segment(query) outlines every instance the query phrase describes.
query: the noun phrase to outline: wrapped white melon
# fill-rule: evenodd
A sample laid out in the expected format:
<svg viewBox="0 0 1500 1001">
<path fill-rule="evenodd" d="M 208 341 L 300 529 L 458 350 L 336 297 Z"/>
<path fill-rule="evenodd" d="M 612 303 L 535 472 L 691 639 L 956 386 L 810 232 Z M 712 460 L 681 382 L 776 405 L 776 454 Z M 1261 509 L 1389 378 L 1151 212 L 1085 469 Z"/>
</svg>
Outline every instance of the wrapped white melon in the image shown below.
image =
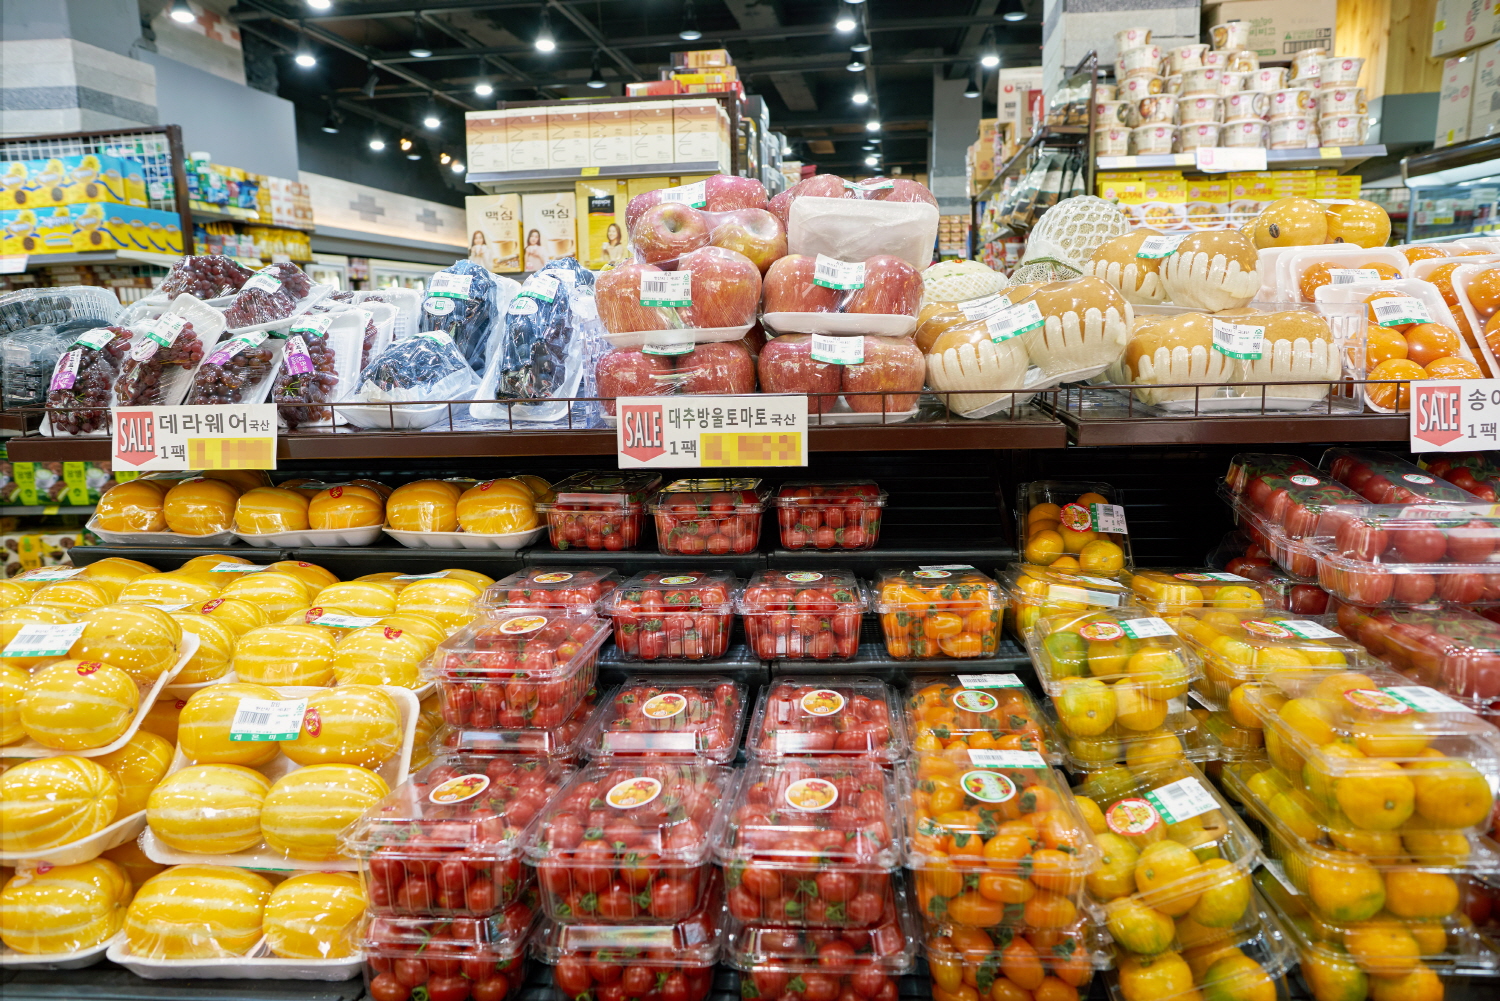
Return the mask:
<svg viewBox="0 0 1500 1001">
<path fill-rule="evenodd" d="M 930 389 L 941 394 L 952 392 L 946 399 L 955 413 L 968 418 L 981 418 L 1029 401 L 1031 394 L 1017 394 L 1004 390 L 1022 390 L 1025 385 L 1029 366 L 1028 354 L 1020 336 L 995 342 L 983 318 L 950 325 L 937 336 L 927 354 L 928 384 Z M 970 389 L 975 392 L 953 392 Z"/>
<path fill-rule="evenodd" d="M 1006 284 L 1006 277 L 975 260 L 950 260 L 933 264 L 922 272 L 923 290 L 922 306 L 934 303 L 954 303 L 976 299 L 999 293 Z"/>
<path fill-rule="evenodd" d="M 1043 326 L 1025 333 L 1021 338 L 1033 365 L 1040 369 L 1042 378 L 1037 386 L 1051 386 L 1064 382 L 1086 380 L 1102 373 L 1124 353 L 1133 319 L 1133 309 L 1118 291 L 1103 279 L 1088 276 L 1043 285 L 1023 301 L 1035 303 L 1045 321 Z"/>
<path fill-rule="evenodd" d="M 1268 398 L 1322 399 L 1328 395 L 1328 384 L 1341 378 L 1340 356 L 1327 321 L 1317 314 L 1302 309 L 1244 318 L 1239 322 L 1265 324 L 1265 332 L 1261 359 L 1242 359 L 1240 381 L 1255 383 L 1268 382 L 1276 378 L 1288 378 L 1298 382 L 1324 382 L 1324 385 L 1271 385 L 1264 392 Z M 1245 390 L 1247 396 L 1261 396 L 1260 387 Z"/>
<path fill-rule="evenodd" d="M 954 326 L 965 323 L 976 317 L 989 314 L 1011 303 L 1018 303 L 1033 294 L 1040 284 L 1014 284 L 1006 287 L 1002 275 L 1001 286 L 996 292 L 952 302 L 928 301 L 921 307 L 914 336 L 917 346 L 926 354 L 939 335 Z M 1006 302 L 996 303 L 1002 293 Z"/>
<path fill-rule="evenodd" d="M 1046 211 L 1028 236 L 1022 265 L 1045 260 L 1060 261 L 1079 271 L 1090 260 L 1095 249 L 1110 239 L 1127 234 L 1130 230 L 1129 219 L 1117 203 L 1093 196 L 1079 196 L 1064 199 Z"/>
<path fill-rule="evenodd" d="M 1175 305 L 1215 312 L 1245 306 L 1260 292 L 1261 280 L 1258 268 L 1258 253 L 1253 243 L 1237 231 L 1209 231 L 1192 234 L 1181 242 L 1174 253 L 1162 259 L 1160 269 L 1161 280 L 1168 299 Z"/>
<path fill-rule="evenodd" d="M 1191 386 L 1221 386 L 1235 381 L 1238 370 L 1236 361 L 1214 349 L 1212 317 L 1201 313 L 1183 313 L 1143 328 L 1132 338 L 1125 352 L 1125 373 L 1136 387 L 1135 394 L 1141 401 L 1152 405 L 1193 400 L 1195 393 Z M 1153 388 L 1160 386 L 1185 387 L 1166 389 Z"/>
<path fill-rule="evenodd" d="M 1166 298 L 1160 275 L 1161 258 L 1137 257 L 1142 244 L 1148 236 L 1161 235 L 1156 231 L 1146 227 L 1108 241 L 1096 248 L 1084 269 L 1084 274 L 1102 279 L 1121 292 L 1127 302 L 1138 305 L 1160 304 Z"/>
</svg>

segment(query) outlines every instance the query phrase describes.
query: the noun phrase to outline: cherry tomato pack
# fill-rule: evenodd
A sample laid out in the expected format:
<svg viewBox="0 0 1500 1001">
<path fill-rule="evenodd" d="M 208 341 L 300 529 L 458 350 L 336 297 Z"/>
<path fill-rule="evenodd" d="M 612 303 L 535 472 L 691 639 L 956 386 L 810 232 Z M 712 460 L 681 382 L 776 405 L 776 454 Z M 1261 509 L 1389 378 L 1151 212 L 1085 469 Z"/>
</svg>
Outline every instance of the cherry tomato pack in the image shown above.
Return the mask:
<svg viewBox="0 0 1500 1001">
<path fill-rule="evenodd" d="M 725 676 L 687 677 L 632 675 L 605 697 L 603 707 L 594 715 L 583 741 L 583 751 L 594 761 L 701 758 L 720 764 L 731 764 L 737 754 L 739 734 L 746 714 L 746 697 L 742 685 Z"/>
<path fill-rule="evenodd" d="M 641 540 L 648 503 L 661 486 L 661 474 L 638 470 L 579 471 L 554 485 L 555 499 L 537 501 L 537 512 L 546 517 L 550 543 L 557 550 L 621 551 L 635 548 Z"/>
<path fill-rule="evenodd" d="M 874 548 L 879 537 L 883 510 L 888 496 L 873 480 L 855 480 L 820 483 L 795 481 L 782 484 L 775 497 L 782 548 L 789 550 L 865 550 Z"/>
<path fill-rule="evenodd" d="M 516 993 L 525 980 L 525 945 L 536 914 L 526 903 L 516 902 L 502 914 L 487 918 L 416 918 L 379 915 L 372 917 L 364 936 L 366 990 L 373 1001 L 404 1001 L 423 998 L 431 1001 L 500 1001 Z"/>
<path fill-rule="evenodd" d="M 561 726 L 552 729 L 522 728 L 494 728 L 491 724 L 482 729 L 465 725 L 442 724 L 433 739 L 433 746 L 450 752 L 484 754 L 515 754 L 543 756 L 556 761 L 572 762 L 578 757 L 581 738 L 596 707 L 597 689 L 591 688 L 575 710 Z"/>
<path fill-rule="evenodd" d="M 603 611 L 613 619 L 618 649 L 628 658 L 644 660 L 707 660 L 723 657 L 728 647 L 738 580 L 728 571 L 691 570 L 687 571 L 648 571 L 636 574 L 608 596 Z"/>
<path fill-rule="evenodd" d="M 794 759 L 868 761 L 889 765 L 904 760 L 908 745 L 894 689 L 872 677 L 780 677 L 762 688 L 751 724 L 747 753 L 753 760 L 773 762 Z"/>
<path fill-rule="evenodd" d="M 1387 452 L 1372 450 L 1333 448 L 1326 451 L 1319 463 L 1333 478 L 1346 485 L 1373 504 L 1410 504 L 1433 503 L 1472 504 L 1480 502 L 1480 498 L 1409 461 Z"/>
<path fill-rule="evenodd" d="M 1493 719 L 1500 710 L 1500 624 L 1466 609 L 1371 609 L 1340 603 L 1335 616 L 1338 630 L 1417 684 L 1436 688 Z"/>
<path fill-rule="evenodd" d="M 479 607 L 484 610 L 517 606 L 548 608 L 582 607 L 596 610 L 603 598 L 619 584 L 620 576 L 616 570 L 606 567 L 587 567 L 535 566 L 512 574 L 498 581 L 486 589 L 479 602 Z"/>
<path fill-rule="evenodd" d="M 963 659 L 990 656 L 998 652 L 1006 600 L 995 580 L 969 566 L 923 567 L 915 570 L 881 570 L 876 581 L 876 605 L 888 653 L 896 659 Z"/>
<path fill-rule="evenodd" d="M 747 641 L 755 655 L 761 659 L 820 660 L 853 658 L 858 652 L 862 615 L 867 606 L 867 595 L 855 574 L 840 570 L 760 570 L 751 577 L 738 602 L 738 610 L 743 619 Z"/>
<path fill-rule="evenodd" d="M 696 478 L 675 481 L 655 496 L 650 506 L 656 519 L 658 547 L 661 554 L 710 555 L 742 554 L 754 552 L 759 544 L 762 517 L 769 492 L 757 478 Z"/>
</svg>

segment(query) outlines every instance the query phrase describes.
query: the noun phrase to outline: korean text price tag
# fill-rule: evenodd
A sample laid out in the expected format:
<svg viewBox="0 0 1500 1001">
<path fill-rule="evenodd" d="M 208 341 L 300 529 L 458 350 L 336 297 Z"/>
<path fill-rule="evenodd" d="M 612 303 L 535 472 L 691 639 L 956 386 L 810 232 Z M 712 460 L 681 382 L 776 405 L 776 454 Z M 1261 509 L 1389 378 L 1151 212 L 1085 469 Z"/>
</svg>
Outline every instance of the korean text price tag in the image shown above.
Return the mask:
<svg viewBox="0 0 1500 1001">
<path fill-rule="evenodd" d="M 6 657 L 64 657 L 81 636 L 87 624 L 86 623 L 25 623 L 0 653 Z"/>
<path fill-rule="evenodd" d="M 1214 350 L 1230 358 L 1254 360 L 1262 358 L 1265 334 L 1265 325 L 1232 323 L 1215 317 L 1212 321 L 1212 346 Z"/>
<path fill-rule="evenodd" d="M 806 395 L 707 395 L 690 397 L 621 397 L 618 401 L 617 452 L 619 468 L 705 468 L 783 466 L 806 466 L 808 461 L 808 403 Z"/>
<path fill-rule="evenodd" d="M 1424 303 L 1412 296 L 1394 295 L 1373 300 L 1370 304 L 1374 312 L 1376 323 L 1382 327 L 1403 326 L 1415 323 L 1431 323 L 1434 319 Z"/>
<path fill-rule="evenodd" d="M 1500 447 L 1500 378 L 1456 381 L 1438 380 L 1410 382 L 1411 399 L 1409 433 L 1409 448 L 1414 452 L 1492 450 Z M 1387 300 L 1376 300 L 1376 306 Z"/>
<path fill-rule="evenodd" d="M 1175 632 L 1165 620 L 1155 617 L 1121 621 L 1119 625 L 1126 635 L 1133 639 L 1141 639 L 1157 637 L 1175 636 Z"/>
<path fill-rule="evenodd" d="M 232 742 L 264 742 L 296 739 L 301 728 L 307 705 L 307 699 L 281 700 L 269 700 L 244 698 L 239 701 L 231 726 L 230 738 Z"/>
<path fill-rule="evenodd" d="M 676 272 L 641 272 L 639 304 L 646 307 L 687 307 L 692 305 L 690 270 Z"/>
<path fill-rule="evenodd" d="M 858 365 L 864 363 L 864 338 L 859 336 L 841 336 L 815 334 L 811 335 L 811 355 L 814 361 L 842 365 Z"/>
<path fill-rule="evenodd" d="M 1218 808 L 1217 802 L 1196 778 L 1189 777 L 1148 792 L 1145 796 L 1168 824 L 1175 824 Z"/>
<path fill-rule="evenodd" d="M 1178 247 L 1190 234 L 1179 234 L 1175 235 L 1159 235 L 1146 237 L 1137 250 L 1136 257 L 1144 259 L 1160 259 L 1175 253 Z"/>
<path fill-rule="evenodd" d="M 1317 640 L 1335 638 L 1341 635 L 1335 631 L 1330 629 L 1315 621 L 1309 620 L 1278 620 L 1277 624 L 1281 626 L 1299 638 Z"/>
<path fill-rule="evenodd" d="M 113 408 L 112 413 L 114 430 L 112 456 L 115 468 L 128 471 L 238 469 L 276 469 L 277 417 L 274 404 L 228 404 L 214 405 Z"/>
<path fill-rule="evenodd" d="M 1027 301 L 986 318 L 985 324 L 992 341 L 999 343 L 1043 326 L 1045 321 L 1036 303 Z"/>
<path fill-rule="evenodd" d="M 815 259 L 813 284 L 837 290 L 854 290 L 863 288 L 865 280 L 865 266 L 863 262 L 846 262 L 820 254 Z"/>
<path fill-rule="evenodd" d="M 1094 530 L 1108 534 L 1125 534 L 1127 530 L 1124 509 L 1121 505 L 1099 504 L 1090 504 L 1090 512 Z"/>
</svg>

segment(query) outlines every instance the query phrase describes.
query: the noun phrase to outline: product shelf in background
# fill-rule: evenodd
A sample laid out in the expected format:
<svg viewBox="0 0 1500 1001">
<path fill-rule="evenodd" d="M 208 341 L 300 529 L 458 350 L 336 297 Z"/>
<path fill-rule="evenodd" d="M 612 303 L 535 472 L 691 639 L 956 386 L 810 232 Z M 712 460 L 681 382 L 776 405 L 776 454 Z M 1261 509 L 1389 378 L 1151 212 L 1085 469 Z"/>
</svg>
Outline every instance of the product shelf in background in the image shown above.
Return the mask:
<svg viewBox="0 0 1500 1001">
<path fill-rule="evenodd" d="M 1371 145 L 1338 147 L 1332 146 L 1302 149 L 1274 149 L 1266 150 L 1268 168 L 1325 167 L 1334 166 L 1342 171 L 1351 169 L 1368 159 L 1386 155 L 1386 146 L 1377 144 Z M 1100 156 L 1095 159 L 1099 171 L 1117 170 L 1164 169 L 1179 167 L 1195 168 L 1196 160 L 1194 152 L 1158 154 L 1140 154 L 1128 156 Z"/>
</svg>

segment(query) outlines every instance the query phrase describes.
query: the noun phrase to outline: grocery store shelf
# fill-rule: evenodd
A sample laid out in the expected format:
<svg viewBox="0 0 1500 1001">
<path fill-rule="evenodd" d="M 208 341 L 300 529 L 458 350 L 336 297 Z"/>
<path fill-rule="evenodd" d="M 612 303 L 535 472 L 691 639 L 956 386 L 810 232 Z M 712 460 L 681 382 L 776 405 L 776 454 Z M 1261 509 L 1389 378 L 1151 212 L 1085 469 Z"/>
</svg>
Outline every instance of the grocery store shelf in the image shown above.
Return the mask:
<svg viewBox="0 0 1500 1001">
<path fill-rule="evenodd" d="M 1403 181 L 1413 187 L 1448 185 L 1490 176 L 1500 172 L 1500 136 L 1490 136 L 1440 148 L 1402 158 L 1401 164 Z"/>
<path fill-rule="evenodd" d="M 1016 674 L 1024 680 L 1033 675 L 1029 654 L 1009 637 L 1002 638 L 999 649 L 994 656 L 958 660 L 947 658 L 928 660 L 901 660 L 891 657 L 879 637 L 879 626 L 872 629 L 867 621 L 856 658 L 845 661 L 813 661 L 779 660 L 771 662 L 772 676 L 797 675 L 866 675 L 901 684 L 911 675 L 961 672 L 965 674 L 1006 673 Z"/>
<path fill-rule="evenodd" d="M 12 411 L 0 411 L 0 431 L 17 432 L 23 432 L 33 431 L 39 428 L 41 421 L 41 413 L 27 413 Z"/>
<path fill-rule="evenodd" d="M 467 257 L 467 246 L 452 245 L 439 242 L 418 240 L 372 232 L 367 232 L 317 225 L 312 231 L 311 245 L 313 252 L 441 265 L 451 264 L 454 259 Z"/>
<path fill-rule="evenodd" d="M 997 170 L 995 176 L 970 200 L 977 202 L 990 200 L 999 192 L 1006 178 L 1025 165 L 1027 156 L 1037 147 L 1066 138 L 1087 137 L 1087 126 L 1050 126 L 1035 134 L 1008 160 Z"/>
<path fill-rule="evenodd" d="M 561 168 L 531 171 L 501 172 L 468 172 L 465 178 L 468 183 L 477 185 L 490 194 L 555 190 L 560 181 L 574 181 L 588 179 L 619 179 L 694 174 L 717 174 L 722 172 L 718 161 L 704 161 L 573 168 Z"/>
<path fill-rule="evenodd" d="M 1293 150 L 1267 150 L 1267 169 L 1290 169 L 1312 167 L 1336 167 L 1341 170 L 1351 169 L 1368 159 L 1386 155 L 1386 147 L 1382 145 L 1369 145 Z M 1101 171 L 1194 167 L 1196 161 L 1193 152 L 1164 154 L 1141 154 L 1130 156 L 1097 156 L 1097 169 Z"/>
<path fill-rule="evenodd" d="M 119 263 L 143 263 L 169 267 L 180 258 L 180 254 L 167 254 L 130 250 L 81 252 L 38 255 L 31 255 L 28 259 L 27 268 Z"/>
<path fill-rule="evenodd" d="M 288 223 L 261 222 L 259 212 L 241 209 L 239 213 L 204 209 L 194 207 L 191 211 L 195 221 L 204 222 L 230 221 L 283 229 L 288 229 L 311 232 L 314 227 L 306 226 L 299 226 Z"/>
</svg>

